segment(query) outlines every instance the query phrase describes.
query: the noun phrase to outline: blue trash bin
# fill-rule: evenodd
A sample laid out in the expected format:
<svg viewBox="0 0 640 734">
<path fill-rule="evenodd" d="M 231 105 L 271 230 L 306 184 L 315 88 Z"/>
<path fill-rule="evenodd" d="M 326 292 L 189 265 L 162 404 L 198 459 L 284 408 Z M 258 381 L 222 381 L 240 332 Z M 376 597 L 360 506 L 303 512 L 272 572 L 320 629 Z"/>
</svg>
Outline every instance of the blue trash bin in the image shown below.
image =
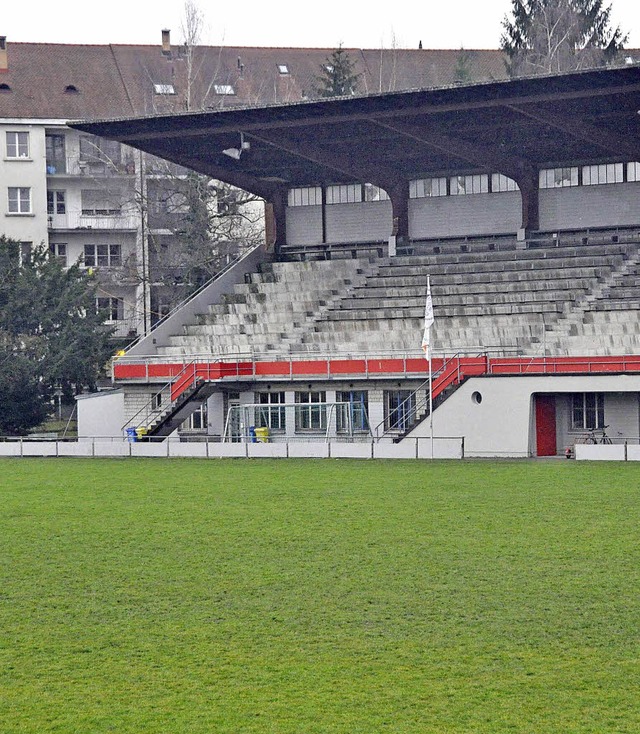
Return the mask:
<svg viewBox="0 0 640 734">
<path fill-rule="evenodd" d="M 256 443 L 257 441 L 255 426 L 250 426 L 249 429 L 250 442 L 252 443 Z"/>
<path fill-rule="evenodd" d="M 126 429 L 126 435 L 127 441 L 131 443 L 133 442 L 137 442 L 138 438 L 137 433 L 137 431 L 135 427 L 130 427 Z"/>
</svg>

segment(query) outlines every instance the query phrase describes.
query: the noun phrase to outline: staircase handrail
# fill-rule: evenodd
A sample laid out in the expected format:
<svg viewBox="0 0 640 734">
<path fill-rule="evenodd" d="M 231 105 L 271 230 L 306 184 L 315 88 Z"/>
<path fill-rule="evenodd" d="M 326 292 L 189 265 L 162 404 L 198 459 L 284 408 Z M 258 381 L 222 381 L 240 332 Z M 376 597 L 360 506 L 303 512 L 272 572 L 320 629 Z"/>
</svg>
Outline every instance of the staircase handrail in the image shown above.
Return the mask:
<svg viewBox="0 0 640 734">
<path fill-rule="evenodd" d="M 406 405 L 411 406 L 412 401 L 418 394 L 422 390 L 429 385 L 430 379 L 427 378 L 403 401 L 395 408 L 391 411 L 390 415 L 386 417 L 376 425 L 373 431 L 378 441 L 391 432 L 398 429 L 398 425 L 400 421 L 400 414 L 404 420 L 408 418 L 413 419 L 417 413 L 418 409 L 418 401 L 415 401 L 413 407 L 408 414 L 399 412 Z M 451 357 L 444 359 L 442 365 L 431 376 L 431 382 L 442 374 L 453 360 L 457 360 L 457 365 L 459 370 L 460 356 L 459 352 Z M 398 413 L 398 418 L 394 422 L 390 422 L 390 418 L 394 413 Z M 385 423 L 389 423 L 388 427 L 380 434 L 380 429 Z M 426 399 L 422 399 L 419 407 L 423 407 Z"/>
<path fill-rule="evenodd" d="M 168 390 L 170 399 L 169 405 L 173 404 L 186 387 L 182 390 L 174 397 L 172 393 L 172 386 L 180 379 L 187 374 L 189 368 L 193 367 L 193 378 L 195 381 L 196 373 L 196 361 L 194 360 L 183 366 L 182 370 L 170 380 L 162 385 L 159 391 L 153 394 L 147 403 L 132 417 L 125 422 L 121 428 L 121 432 L 133 427 L 137 430 L 143 425 L 137 423 L 137 418 L 146 411 L 146 423 L 148 426 L 150 416 L 157 417 L 167 410 L 167 405 L 148 411 L 148 408 L 153 405 L 157 398 L 161 396 Z"/>
</svg>

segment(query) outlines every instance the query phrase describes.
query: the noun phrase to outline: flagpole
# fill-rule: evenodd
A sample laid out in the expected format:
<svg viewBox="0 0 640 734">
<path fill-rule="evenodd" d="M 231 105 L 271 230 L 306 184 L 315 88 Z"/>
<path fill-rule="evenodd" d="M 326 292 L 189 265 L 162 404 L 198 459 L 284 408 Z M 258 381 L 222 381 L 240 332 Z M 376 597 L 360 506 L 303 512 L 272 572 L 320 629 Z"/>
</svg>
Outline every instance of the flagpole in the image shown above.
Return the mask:
<svg viewBox="0 0 640 734">
<path fill-rule="evenodd" d="M 422 342 L 422 347 L 425 352 L 425 357 L 428 361 L 429 408 L 430 424 L 431 459 L 435 458 L 434 457 L 433 409 L 432 380 L 432 355 L 431 328 L 434 322 L 430 283 L 430 276 L 427 274 L 427 291 L 425 307 L 425 317 L 424 330 Z"/>
<path fill-rule="evenodd" d="M 430 338 L 429 349 L 429 399 L 430 421 L 430 431 L 431 453 L 431 460 L 434 460 L 434 438 L 433 415 L 433 404 L 432 381 L 432 362 L 433 346 Z"/>
</svg>

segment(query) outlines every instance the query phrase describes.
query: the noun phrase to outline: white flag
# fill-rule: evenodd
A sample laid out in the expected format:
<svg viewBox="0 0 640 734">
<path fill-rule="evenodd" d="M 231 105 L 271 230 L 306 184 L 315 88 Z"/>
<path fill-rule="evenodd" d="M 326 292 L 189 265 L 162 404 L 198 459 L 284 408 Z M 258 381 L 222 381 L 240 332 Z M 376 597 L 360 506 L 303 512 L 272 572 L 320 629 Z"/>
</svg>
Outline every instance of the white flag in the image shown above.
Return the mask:
<svg viewBox="0 0 640 734">
<path fill-rule="evenodd" d="M 425 308 L 424 331 L 422 341 L 422 348 L 425 353 L 425 358 L 430 359 L 430 332 L 431 328 L 434 323 L 434 318 L 429 275 L 427 278 L 427 292 Z"/>
</svg>

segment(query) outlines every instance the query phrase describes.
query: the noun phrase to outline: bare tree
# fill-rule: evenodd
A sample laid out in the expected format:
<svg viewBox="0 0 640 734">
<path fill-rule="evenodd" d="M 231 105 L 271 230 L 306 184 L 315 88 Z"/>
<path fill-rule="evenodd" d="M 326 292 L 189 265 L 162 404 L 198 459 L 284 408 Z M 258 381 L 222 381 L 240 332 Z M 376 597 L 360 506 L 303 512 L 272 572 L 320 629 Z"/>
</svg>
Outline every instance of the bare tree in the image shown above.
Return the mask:
<svg viewBox="0 0 640 734">
<path fill-rule="evenodd" d="M 508 57 L 508 68 L 511 76 L 545 74 L 571 71 L 602 66 L 616 61 L 627 38 L 618 27 L 612 28 L 610 20 L 611 6 L 604 5 L 603 0 L 512 0 L 511 16 L 504 17 L 501 47 Z"/>
</svg>

